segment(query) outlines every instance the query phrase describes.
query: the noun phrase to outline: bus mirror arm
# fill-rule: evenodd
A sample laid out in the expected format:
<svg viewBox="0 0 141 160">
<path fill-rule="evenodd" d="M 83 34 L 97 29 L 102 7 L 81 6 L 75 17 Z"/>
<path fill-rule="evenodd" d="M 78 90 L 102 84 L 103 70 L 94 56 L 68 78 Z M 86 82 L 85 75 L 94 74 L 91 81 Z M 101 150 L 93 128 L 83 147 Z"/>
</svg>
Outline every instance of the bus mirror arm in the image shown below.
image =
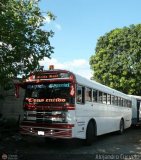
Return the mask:
<svg viewBox="0 0 141 160">
<path fill-rule="evenodd" d="M 19 87 L 21 87 L 17 84 L 15 84 L 15 97 L 18 98 L 19 98 Z"/>
</svg>

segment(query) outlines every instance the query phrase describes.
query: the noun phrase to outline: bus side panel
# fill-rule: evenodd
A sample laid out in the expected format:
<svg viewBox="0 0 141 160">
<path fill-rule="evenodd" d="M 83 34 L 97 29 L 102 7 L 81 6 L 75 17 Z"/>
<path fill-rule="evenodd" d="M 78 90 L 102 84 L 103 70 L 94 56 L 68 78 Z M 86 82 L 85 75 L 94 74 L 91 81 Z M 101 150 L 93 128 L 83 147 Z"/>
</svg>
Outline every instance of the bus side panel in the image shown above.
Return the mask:
<svg viewBox="0 0 141 160">
<path fill-rule="evenodd" d="M 86 137 L 86 131 L 89 120 L 93 118 L 94 116 L 94 111 L 92 102 L 87 102 L 84 104 L 76 104 L 76 117 L 75 132 L 76 138 L 80 138 L 85 139 Z"/>
<path fill-rule="evenodd" d="M 125 129 L 130 127 L 131 123 L 131 117 L 132 113 L 131 108 L 127 108 L 116 106 L 109 105 L 98 103 L 89 103 L 89 106 L 88 103 L 86 107 L 86 105 L 77 105 L 76 113 L 77 121 L 77 125 L 76 123 L 77 128 L 76 130 L 77 134 L 79 134 L 81 138 L 84 137 L 85 137 L 87 125 L 90 119 L 94 119 L 96 121 L 97 129 L 97 135 L 100 135 L 116 131 L 120 130 L 119 129 L 120 120 L 123 118 L 124 120 L 124 125 Z"/>
<path fill-rule="evenodd" d="M 117 131 L 119 127 L 120 117 L 98 117 L 96 118 L 97 124 L 97 135 L 100 135 L 112 132 Z"/>
</svg>

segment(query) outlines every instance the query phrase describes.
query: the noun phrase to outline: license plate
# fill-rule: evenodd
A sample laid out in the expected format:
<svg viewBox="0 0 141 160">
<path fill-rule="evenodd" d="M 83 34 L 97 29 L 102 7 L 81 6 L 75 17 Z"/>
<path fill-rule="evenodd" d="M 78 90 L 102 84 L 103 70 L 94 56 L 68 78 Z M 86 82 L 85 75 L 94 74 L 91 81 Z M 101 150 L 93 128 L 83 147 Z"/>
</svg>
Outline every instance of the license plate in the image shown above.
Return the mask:
<svg viewBox="0 0 141 160">
<path fill-rule="evenodd" d="M 45 135 L 44 131 L 38 131 L 38 135 L 44 136 Z"/>
</svg>

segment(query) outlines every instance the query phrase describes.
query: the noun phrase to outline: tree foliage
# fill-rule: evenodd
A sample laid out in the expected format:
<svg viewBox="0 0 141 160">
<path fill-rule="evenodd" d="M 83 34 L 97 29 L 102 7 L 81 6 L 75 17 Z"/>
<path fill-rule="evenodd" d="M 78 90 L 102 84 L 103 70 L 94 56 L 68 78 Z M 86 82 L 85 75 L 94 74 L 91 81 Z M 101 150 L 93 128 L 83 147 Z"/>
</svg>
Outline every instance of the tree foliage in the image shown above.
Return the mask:
<svg viewBox="0 0 141 160">
<path fill-rule="evenodd" d="M 39 7 L 39 1 L 37 0 L 1 0 L 0 3 L 0 84 L 2 84 L 8 79 L 18 75 L 19 74 L 23 74 L 27 75 L 30 71 L 32 71 L 39 66 L 39 60 L 44 59 L 42 58 L 46 57 L 50 58 L 52 53 L 53 53 L 53 47 L 51 46 L 49 38 L 53 36 L 53 32 L 49 31 L 43 30 L 43 28 L 45 21 L 45 16 L 41 11 Z M 45 14 L 51 17 L 49 18 L 53 20 L 56 18 L 49 12 Z"/>
<path fill-rule="evenodd" d="M 119 29 L 119 28 L 113 30 L 103 36 L 101 36 L 98 40 L 96 47 L 95 54 L 91 56 L 90 61 L 90 65 L 92 70 L 94 71 L 92 79 L 94 79 L 99 82 L 103 84 L 113 88 L 124 92 L 125 93 L 130 94 L 141 95 L 141 24 L 137 24 L 139 25 L 133 25 Z"/>
</svg>

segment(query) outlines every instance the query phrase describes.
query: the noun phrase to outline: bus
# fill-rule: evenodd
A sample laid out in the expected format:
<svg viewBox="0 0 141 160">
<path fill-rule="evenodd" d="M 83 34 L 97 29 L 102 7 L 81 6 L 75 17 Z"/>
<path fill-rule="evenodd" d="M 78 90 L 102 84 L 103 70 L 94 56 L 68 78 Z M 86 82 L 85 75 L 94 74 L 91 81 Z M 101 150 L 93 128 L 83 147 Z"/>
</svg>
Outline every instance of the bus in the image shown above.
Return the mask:
<svg viewBox="0 0 141 160">
<path fill-rule="evenodd" d="M 131 97 L 123 93 L 96 82 L 83 77 L 66 70 L 55 69 L 51 66 L 50 70 L 44 70 L 35 72 L 30 74 L 28 78 L 22 80 L 22 82 L 16 84 L 16 94 L 18 97 L 19 87 L 25 89 L 25 94 L 23 102 L 24 116 L 23 120 L 20 124 L 20 133 L 24 135 L 41 136 L 43 137 L 56 139 L 57 138 L 67 139 L 76 138 L 83 139 L 86 145 L 91 145 L 96 137 L 97 136 L 108 133 L 117 131 L 121 135 L 124 131 L 124 129 L 129 128 L 131 124 L 132 111 L 131 106 Z"/>
<path fill-rule="evenodd" d="M 132 98 L 132 126 L 141 126 L 141 96 L 132 95 L 128 95 Z"/>
</svg>

